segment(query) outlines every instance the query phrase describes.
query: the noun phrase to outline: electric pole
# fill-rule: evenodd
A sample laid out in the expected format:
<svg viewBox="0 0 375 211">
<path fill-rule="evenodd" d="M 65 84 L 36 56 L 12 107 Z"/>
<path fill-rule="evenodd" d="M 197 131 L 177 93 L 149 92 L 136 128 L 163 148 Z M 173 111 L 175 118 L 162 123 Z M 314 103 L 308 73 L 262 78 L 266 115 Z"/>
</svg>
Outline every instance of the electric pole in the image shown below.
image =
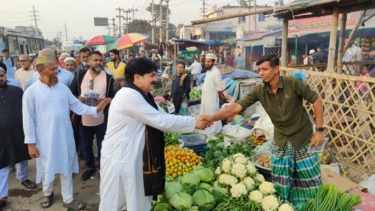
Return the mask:
<svg viewBox="0 0 375 211">
<path fill-rule="evenodd" d="M 154 42 L 155 40 L 155 21 L 154 6 L 154 0 L 152 0 L 152 6 L 151 4 L 152 10 L 152 43 L 156 43 Z"/>
<path fill-rule="evenodd" d="M 104 27 L 108 30 L 108 34 L 110 37 L 110 30 L 113 29 L 109 26 L 106 26 L 108 27 Z"/>
<path fill-rule="evenodd" d="M 248 29 L 250 35 L 251 27 L 251 17 L 249 14 L 249 19 L 247 20 L 249 20 L 248 24 L 249 30 Z M 249 0 L 249 12 L 251 12 L 251 1 L 253 0 Z"/>
<path fill-rule="evenodd" d="M 253 16 L 254 20 L 254 31 L 257 31 L 257 16 L 260 16 L 258 15 L 260 14 L 256 15 Z M 254 11 L 258 10 L 257 9 L 256 6 L 257 8 L 256 4 L 256 0 L 254 0 L 254 4 L 253 8 L 254 6 Z"/>
<path fill-rule="evenodd" d="M 66 41 L 68 41 L 67 28 L 66 23 L 64 23 L 65 34 L 66 36 Z"/>
<path fill-rule="evenodd" d="M 121 37 L 121 19 L 124 18 L 121 14 L 121 10 L 122 11 L 124 10 L 120 7 L 115 9 L 118 10 L 119 14 L 118 16 L 115 16 L 119 18 L 119 25 L 118 23 L 119 29 L 119 37 Z"/>
<path fill-rule="evenodd" d="M 162 29 L 163 25 L 162 27 L 163 23 L 162 16 L 163 12 L 162 11 L 163 7 L 162 2 L 164 0 L 160 0 L 160 15 L 159 20 L 160 24 L 159 35 L 159 41 L 161 44 L 162 40 Z"/>
<path fill-rule="evenodd" d="M 129 9 L 127 10 L 122 11 L 125 13 L 126 13 L 126 17 L 124 19 L 126 22 L 126 26 L 124 30 L 125 33 L 128 33 L 128 29 L 129 21 L 130 20 L 132 19 L 128 17 L 129 13 L 133 12 Z"/>
<path fill-rule="evenodd" d="M 166 42 L 168 42 L 169 38 L 169 0 L 166 0 Z"/>
<path fill-rule="evenodd" d="M 129 9 L 132 13 L 132 20 L 135 20 L 134 16 L 134 12 L 137 11 L 138 13 L 138 9 L 131 8 L 133 9 Z"/>
<path fill-rule="evenodd" d="M 33 11 L 29 11 L 32 13 L 31 17 L 32 15 L 33 19 L 31 19 L 35 21 L 35 28 L 36 34 L 34 35 L 38 36 L 39 34 L 37 22 L 37 20 L 40 20 L 36 18 L 38 17 L 36 16 L 40 16 L 35 14 L 38 12 L 40 12 L 35 10 L 35 6 L 33 4 Z"/>
<path fill-rule="evenodd" d="M 112 18 L 112 23 L 113 33 L 113 37 L 116 37 L 116 31 L 115 22 L 115 18 Z"/>
<path fill-rule="evenodd" d="M 206 15 L 205 17 L 206 11 L 206 6 L 205 8 L 206 4 L 206 1 L 205 0 L 201 0 L 203 1 L 203 6 L 202 13 L 203 19 L 206 19 Z"/>
<path fill-rule="evenodd" d="M 62 32 L 61 31 L 57 32 L 59 33 L 59 41 L 60 51 L 62 48 Z"/>
</svg>

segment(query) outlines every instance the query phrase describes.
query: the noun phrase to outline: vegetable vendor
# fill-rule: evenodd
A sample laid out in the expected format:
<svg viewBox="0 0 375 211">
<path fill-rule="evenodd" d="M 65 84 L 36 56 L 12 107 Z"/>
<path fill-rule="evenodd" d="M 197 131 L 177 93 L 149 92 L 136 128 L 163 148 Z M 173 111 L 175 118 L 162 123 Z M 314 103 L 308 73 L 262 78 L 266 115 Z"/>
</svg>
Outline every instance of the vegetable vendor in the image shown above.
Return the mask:
<svg viewBox="0 0 375 211">
<path fill-rule="evenodd" d="M 244 110 L 259 100 L 275 126 L 274 141 L 271 148 L 272 154 L 271 164 L 272 176 L 272 180 L 278 193 L 282 200 L 290 201 L 295 205 L 306 202 L 315 196 L 318 189 L 321 185 L 321 174 L 318 159 L 318 155 L 315 153 L 311 154 L 307 152 L 309 145 L 316 146 L 320 146 L 323 142 L 324 135 L 323 120 L 323 108 L 321 99 L 316 92 L 310 89 L 310 87 L 297 78 L 284 76 L 280 76 L 279 71 L 279 58 L 275 55 L 265 55 L 255 64 L 258 65 L 259 75 L 264 82 L 252 89 L 246 97 L 227 107 L 221 111 L 211 116 L 209 120 L 213 122 L 219 120 L 224 119 Z M 306 100 L 312 104 L 315 113 L 316 131 L 313 135 L 313 127 L 308 114 L 303 105 L 303 100 Z"/>
<path fill-rule="evenodd" d="M 164 138 L 163 131 L 183 133 L 193 132 L 195 128 L 203 129 L 211 125 L 206 120 L 209 116 L 199 116 L 195 117 L 181 116 L 167 114 L 155 103 L 154 99 L 150 93 L 154 88 L 157 78 L 157 67 L 155 63 L 145 58 L 138 58 L 130 61 L 127 66 L 127 72 L 125 76 L 125 86 L 118 91 L 111 104 L 109 111 L 108 123 L 105 138 L 102 145 L 100 192 L 101 199 L 99 211 L 121 211 L 125 206 L 127 211 L 147 211 L 151 210 L 151 201 L 164 191 L 165 179 Z"/>
</svg>

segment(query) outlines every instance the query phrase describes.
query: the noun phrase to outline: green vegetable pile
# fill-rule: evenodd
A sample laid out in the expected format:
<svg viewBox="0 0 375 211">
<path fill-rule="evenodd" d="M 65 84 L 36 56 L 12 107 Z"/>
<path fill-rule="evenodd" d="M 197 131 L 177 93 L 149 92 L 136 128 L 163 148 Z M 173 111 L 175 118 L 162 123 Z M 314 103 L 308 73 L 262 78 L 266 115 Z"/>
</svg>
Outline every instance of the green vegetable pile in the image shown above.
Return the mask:
<svg viewBox="0 0 375 211">
<path fill-rule="evenodd" d="M 211 185 L 215 177 L 214 173 L 210 169 L 202 167 L 198 167 L 190 173 L 186 174 L 182 177 L 178 177 L 177 181 L 170 178 L 167 179 L 164 192 L 160 197 L 159 195 L 158 201 L 153 203 L 152 210 L 155 211 L 209 211 L 214 209 L 216 205 L 224 200 L 225 196 L 224 190 L 220 187 Z"/>
<path fill-rule="evenodd" d="M 165 132 L 164 134 L 165 144 L 165 148 L 166 146 L 170 146 L 179 145 L 180 144 L 178 140 L 178 137 L 182 134 L 176 133 L 171 133 Z"/>
<path fill-rule="evenodd" d="M 153 90 L 153 95 L 155 96 L 159 94 L 160 94 L 160 93 L 162 89 L 163 88 L 158 88 Z"/>
<path fill-rule="evenodd" d="M 190 94 L 189 92 L 190 101 L 198 100 L 201 99 L 201 94 L 198 90 L 194 89 L 191 89 Z"/>
<path fill-rule="evenodd" d="M 317 211 L 321 210 L 328 211 L 334 211 L 338 210 L 343 211 L 352 211 L 354 206 L 360 204 L 361 200 L 360 196 L 353 194 L 355 195 L 350 195 L 346 192 L 342 193 L 334 186 L 325 184 L 320 187 L 314 199 L 310 200 L 306 205 L 305 210 L 312 211 Z"/>
<path fill-rule="evenodd" d="M 205 167 L 209 168 L 214 171 L 218 166 L 224 159 L 225 158 L 231 155 L 233 155 L 237 153 L 241 153 L 247 157 L 251 157 L 253 154 L 253 148 L 251 144 L 249 143 L 237 144 L 233 144 L 229 146 L 225 147 L 223 143 L 224 141 L 224 136 L 228 136 L 229 135 L 220 134 L 216 134 L 218 135 L 214 135 L 219 139 L 214 140 L 210 140 L 208 141 L 207 150 L 204 159 Z"/>
</svg>

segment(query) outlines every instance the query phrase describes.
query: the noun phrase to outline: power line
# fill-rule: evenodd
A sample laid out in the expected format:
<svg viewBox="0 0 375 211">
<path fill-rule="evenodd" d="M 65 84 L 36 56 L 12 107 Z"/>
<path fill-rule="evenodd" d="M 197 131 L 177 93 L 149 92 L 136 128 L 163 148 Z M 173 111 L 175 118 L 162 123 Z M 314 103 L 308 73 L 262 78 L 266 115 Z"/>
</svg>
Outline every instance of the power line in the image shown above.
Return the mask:
<svg viewBox="0 0 375 211">
<path fill-rule="evenodd" d="M 115 17 L 118 17 L 119 19 L 119 25 L 118 23 L 119 31 L 119 37 L 121 37 L 121 19 L 125 17 L 121 15 L 121 11 L 124 11 L 124 9 L 120 7 L 115 9 L 119 12 L 119 15 Z"/>
<path fill-rule="evenodd" d="M 66 23 L 64 23 L 65 34 L 66 36 L 66 41 L 68 41 L 67 28 Z"/>
<path fill-rule="evenodd" d="M 36 35 L 39 35 L 37 21 L 38 20 L 40 19 L 37 19 L 37 16 L 40 16 L 35 14 L 39 12 L 40 11 L 35 11 L 35 7 L 33 4 L 33 11 L 29 11 L 34 15 L 30 15 L 32 16 L 34 21 L 35 21 L 35 25 Z"/>
</svg>

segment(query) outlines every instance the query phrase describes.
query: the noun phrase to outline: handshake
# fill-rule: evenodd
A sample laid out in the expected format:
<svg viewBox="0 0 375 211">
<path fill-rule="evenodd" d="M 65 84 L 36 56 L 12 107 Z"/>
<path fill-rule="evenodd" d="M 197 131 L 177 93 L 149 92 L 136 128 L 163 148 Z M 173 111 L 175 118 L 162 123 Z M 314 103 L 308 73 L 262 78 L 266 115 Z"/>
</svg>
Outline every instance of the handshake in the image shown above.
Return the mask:
<svg viewBox="0 0 375 211">
<path fill-rule="evenodd" d="M 195 128 L 198 129 L 203 130 L 209 127 L 213 124 L 213 122 L 210 115 L 199 115 L 195 116 L 196 123 Z"/>
</svg>

